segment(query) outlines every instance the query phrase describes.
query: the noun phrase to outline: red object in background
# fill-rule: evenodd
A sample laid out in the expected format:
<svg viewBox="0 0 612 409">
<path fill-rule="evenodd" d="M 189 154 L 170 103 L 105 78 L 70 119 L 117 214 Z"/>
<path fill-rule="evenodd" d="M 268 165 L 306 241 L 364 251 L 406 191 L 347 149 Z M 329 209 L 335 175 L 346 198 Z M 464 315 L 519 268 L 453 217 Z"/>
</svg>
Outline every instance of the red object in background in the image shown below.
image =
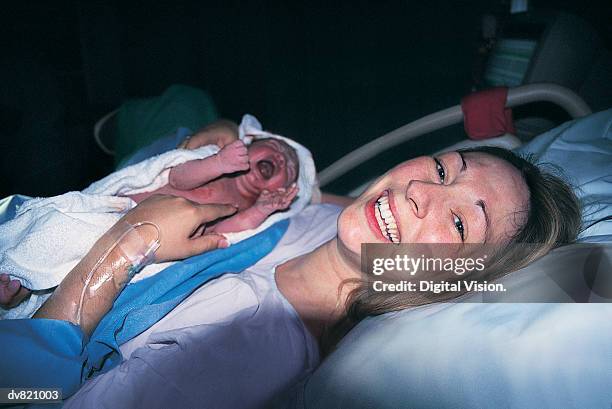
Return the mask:
<svg viewBox="0 0 612 409">
<path fill-rule="evenodd" d="M 467 134 L 470 139 L 479 140 L 490 138 L 502 135 L 506 133 L 515 134 L 515 129 L 512 118 L 512 110 L 505 107 L 506 100 L 508 89 L 505 87 L 497 87 L 473 93 L 464 97 L 461 101 L 461 105 L 464 116 L 464 127 Z"/>
</svg>

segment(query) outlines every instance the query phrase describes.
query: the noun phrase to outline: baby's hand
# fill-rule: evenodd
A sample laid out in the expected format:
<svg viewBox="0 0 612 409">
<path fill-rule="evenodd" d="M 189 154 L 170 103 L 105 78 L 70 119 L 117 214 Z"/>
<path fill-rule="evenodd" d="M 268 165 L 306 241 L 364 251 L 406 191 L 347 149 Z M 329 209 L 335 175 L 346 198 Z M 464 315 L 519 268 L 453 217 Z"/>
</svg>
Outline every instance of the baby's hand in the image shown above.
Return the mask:
<svg viewBox="0 0 612 409">
<path fill-rule="evenodd" d="M 0 307 L 7 309 L 15 307 L 17 305 L 30 294 L 30 290 L 26 288 L 21 286 L 21 283 L 17 280 L 10 280 L 9 274 L 0 274 Z"/>
<path fill-rule="evenodd" d="M 273 192 L 266 190 L 261 192 L 254 206 L 260 211 L 268 215 L 273 213 L 276 211 L 287 209 L 298 193 L 298 188 L 294 182 L 288 189 L 280 188 Z"/>
<path fill-rule="evenodd" d="M 221 149 L 217 155 L 218 165 L 223 173 L 230 173 L 247 170 L 249 169 L 249 160 L 247 147 L 245 145 L 241 140 L 237 140 Z"/>
</svg>

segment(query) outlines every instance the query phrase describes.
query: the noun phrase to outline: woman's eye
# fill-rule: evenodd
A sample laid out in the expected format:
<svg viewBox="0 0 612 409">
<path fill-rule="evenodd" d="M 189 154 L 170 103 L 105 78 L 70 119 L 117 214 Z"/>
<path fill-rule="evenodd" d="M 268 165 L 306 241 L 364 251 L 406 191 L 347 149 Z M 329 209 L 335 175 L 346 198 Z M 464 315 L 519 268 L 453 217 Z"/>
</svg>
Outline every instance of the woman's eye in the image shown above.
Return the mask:
<svg viewBox="0 0 612 409">
<path fill-rule="evenodd" d="M 445 182 L 445 178 L 446 176 L 444 168 L 441 163 L 437 158 L 434 158 L 435 163 L 436 165 L 436 169 L 438 173 L 440 180 L 442 184 Z"/>
<path fill-rule="evenodd" d="M 462 241 L 464 241 L 464 227 L 462 221 L 457 215 L 453 214 L 453 221 L 456 229 L 459 233 Z"/>
</svg>

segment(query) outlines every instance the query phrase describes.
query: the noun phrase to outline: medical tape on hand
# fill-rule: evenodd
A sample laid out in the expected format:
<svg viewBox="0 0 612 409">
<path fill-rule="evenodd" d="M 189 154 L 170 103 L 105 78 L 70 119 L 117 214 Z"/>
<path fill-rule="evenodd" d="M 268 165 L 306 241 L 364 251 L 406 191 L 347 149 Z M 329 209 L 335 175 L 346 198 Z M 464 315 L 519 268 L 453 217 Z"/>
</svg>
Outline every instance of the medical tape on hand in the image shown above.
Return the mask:
<svg viewBox="0 0 612 409">
<path fill-rule="evenodd" d="M 122 288 L 125 283 L 131 280 L 133 276 L 154 260 L 154 256 L 161 243 L 161 230 L 155 223 L 144 221 L 133 225 L 125 221 L 121 227 L 124 229 L 113 243 L 99 258 L 84 280 L 76 312 L 76 324 L 81 325 L 82 313 L 86 300 L 95 300 L 96 292 L 107 283 L 113 282 L 117 289 Z M 147 243 L 147 239 L 138 231 L 141 226 L 152 226 L 156 231 L 156 237 L 151 241 Z M 126 268 L 126 274 L 122 280 L 116 281 L 115 272 L 122 270 Z M 107 260 L 110 254 L 117 250 L 118 255 L 112 260 Z"/>
</svg>

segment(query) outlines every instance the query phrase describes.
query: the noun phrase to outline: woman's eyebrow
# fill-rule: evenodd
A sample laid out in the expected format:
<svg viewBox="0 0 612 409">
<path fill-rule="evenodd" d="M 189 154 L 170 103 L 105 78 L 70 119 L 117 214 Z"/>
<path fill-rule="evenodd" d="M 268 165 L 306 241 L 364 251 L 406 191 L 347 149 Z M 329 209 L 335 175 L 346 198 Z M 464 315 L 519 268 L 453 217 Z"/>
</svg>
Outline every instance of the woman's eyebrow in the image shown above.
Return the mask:
<svg viewBox="0 0 612 409">
<path fill-rule="evenodd" d="M 460 157 L 462 162 L 462 166 L 460 170 L 460 173 L 465 171 L 467 170 L 467 166 L 465 158 L 462 152 L 458 151 L 457 152 Z"/>
<path fill-rule="evenodd" d="M 488 232 L 490 224 L 490 220 L 486 208 L 486 203 L 482 200 L 477 200 L 474 204 L 480 207 L 483 213 L 485 220 L 485 230 L 484 235 L 485 239 L 484 241 L 486 244 L 486 237 L 488 236 Z"/>
<path fill-rule="evenodd" d="M 488 236 L 490 225 L 490 219 L 487 211 L 487 207 L 485 201 L 479 198 L 474 204 L 479 207 L 480 207 L 484 216 L 485 222 L 485 228 L 484 235 L 485 239 L 484 241 L 486 244 L 486 239 Z M 462 162 L 462 166 L 459 173 L 465 172 L 467 169 L 467 163 L 464 156 L 462 152 L 457 151 L 460 157 Z"/>
</svg>

